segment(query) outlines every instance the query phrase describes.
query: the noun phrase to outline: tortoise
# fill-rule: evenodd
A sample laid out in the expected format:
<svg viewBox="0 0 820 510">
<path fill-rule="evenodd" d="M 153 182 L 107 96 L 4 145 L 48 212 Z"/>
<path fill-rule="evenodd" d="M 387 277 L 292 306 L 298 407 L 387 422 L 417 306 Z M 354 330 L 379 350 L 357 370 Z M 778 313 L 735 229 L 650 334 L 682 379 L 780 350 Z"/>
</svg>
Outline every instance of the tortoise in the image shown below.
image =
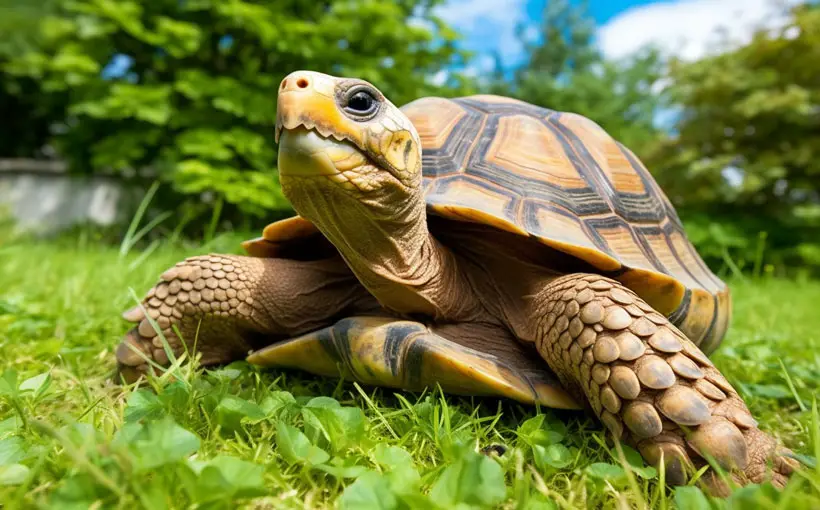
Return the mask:
<svg viewBox="0 0 820 510">
<path fill-rule="evenodd" d="M 547 407 L 590 410 L 616 438 L 637 448 L 649 464 L 664 466 L 669 482 L 683 485 L 710 458 L 740 483 L 770 481 L 781 487 L 797 466 L 790 452 L 760 430 L 740 396 L 707 357 L 722 340 L 730 320 L 730 294 L 726 284 L 710 271 L 689 241 L 671 203 L 638 158 L 595 123 L 580 115 L 549 110 L 507 97 L 481 95 L 452 99 L 426 97 L 397 108 L 369 82 L 298 70 L 285 78 L 279 87 L 276 130 L 280 183 L 299 216 L 270 224 L 259 238 L 243 243 L 249 256 L 211 255 L 188 258 L 165 272 L 140 305 L 124 313 L 124 318 L 136 324 L 116 350 L 121 374 L 128 381 L 170 361 L 158 334 L 161 330 L 176 354 L 195 344 L 204 365 L 244 358 L 255 365 L 297 368 L 325 376 L 342 376 L 368 384 L 413 390 L 435 385 L 455 394 L 500 396 Z M 711 470 L 702 479 L 715 493 L 726 491 L 725 479 Z"/>
</svg>

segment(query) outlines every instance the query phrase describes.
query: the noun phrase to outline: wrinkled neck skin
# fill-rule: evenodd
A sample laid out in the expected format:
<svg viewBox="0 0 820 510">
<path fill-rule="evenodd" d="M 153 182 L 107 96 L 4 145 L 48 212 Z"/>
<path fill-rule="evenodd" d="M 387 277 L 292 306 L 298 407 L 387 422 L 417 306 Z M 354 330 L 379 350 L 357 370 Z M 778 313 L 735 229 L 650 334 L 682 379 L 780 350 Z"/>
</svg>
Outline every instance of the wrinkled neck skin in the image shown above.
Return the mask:
<svg viewBox="0 0 820 510">
<path fill-rule="evenodd" d="M 465 320 L 476 312 L 477 301 L 462 275 L 455 256 L 431 236 L 427 227 L 425 204 L 420 187 L 412 189 L 375 190 L 364 195 L 351 192 L 321 177 L 282 176 L 282 188 L 299 214 L 312 221 L 335 246 L 361 282 L 386 308 L 404 315 L 425 314 L 436 320 Z"/>
</svg>

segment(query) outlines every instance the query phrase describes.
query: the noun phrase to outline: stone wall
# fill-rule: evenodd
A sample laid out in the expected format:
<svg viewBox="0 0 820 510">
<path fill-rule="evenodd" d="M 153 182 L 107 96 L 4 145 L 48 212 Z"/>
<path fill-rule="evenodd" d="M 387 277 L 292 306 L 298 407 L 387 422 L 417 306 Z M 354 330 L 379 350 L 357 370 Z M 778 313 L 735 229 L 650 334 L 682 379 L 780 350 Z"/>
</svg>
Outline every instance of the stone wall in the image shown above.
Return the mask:
<svg viewBox="0 0 820 510">
<path fill-rule="evenodd" d="M 90 223 L 100 225 L 109 225 L 123 219 L 131 202 L 132 193 L 127 193 L 119 181 L 112 177 L 98 176 L 79 176 L 68 174 L 65 164 L 55 161 L 41 161 L 21 159 L 0 160 L 0 214 L 10 215 L 19 229 L 31 232 L 52 233 L 79 223 Z"/>
</svg>

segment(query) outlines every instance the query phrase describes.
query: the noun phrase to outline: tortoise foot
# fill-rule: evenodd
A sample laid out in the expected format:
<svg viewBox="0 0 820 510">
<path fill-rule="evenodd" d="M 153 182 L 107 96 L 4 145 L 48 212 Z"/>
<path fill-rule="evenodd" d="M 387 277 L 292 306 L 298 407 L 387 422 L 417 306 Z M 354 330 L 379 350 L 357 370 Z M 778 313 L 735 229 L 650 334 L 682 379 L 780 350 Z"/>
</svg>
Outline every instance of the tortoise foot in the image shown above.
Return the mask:
<svg viewBox="0 0 820 510">
<path fill-rule="evenodd" d="M 712 469 L 708 470 L 699 481 L 711 495 L 723 497 L 730 495 L 732 486 L 743 486 L 750 483 L 763 483 L 768 481 L 778 488 L 784 487 L 792 473 L 799 467 L 799 463 L 790 456 L 791 452 L 778 444 L 776 439 L 762 431 L 750 422 L 745 425 L 739 425 L 727 417 L 713 414 L 710 419 L 701 425 L 689 427 L 681 426 L 677 429 L 670 427 L 657 436 L 640 439 L 633 434 L 624 438 L 626 442 L 637 447 L 647 461 L 656 466 L 664 465 L 667 480 L 674 485 L 686 484 L 694 473 L 708 463 L 713 466 L 717 465 L 725 474 L 719 473 Z M 744 405 L 740 413 L 749 413 Z"/>
<path fill-rule="evenodd" d="M 696 471 L 711 460 L 731 475 L 739 485 L 771 479 L 778 486 L 783 486 L 797 464 L 775 440 L 761 431 L 740 396 L 696 345 L 688 339 L 661 314 L 655 311 L 633 292 L 615 281 L 598 275 L 575 274 L 555 279 L 539 297 L 538 313 L 541 317 L 536 347 L 565 385 L 588 404 L 615 437 L 637 448 L 648 463 L 665 467 L 666 479 L 673 484 L 686 484 Z M 702 479 L 707 489 L 716 494 L 726 494 L 729 486 L 711 469 Z"/>
<path fill-rule="evenodd" d="M 236 256 L 212 255 L 188 258 L 163 273 L 159 283 L 147 293 L 141 304 L 123 313 L 123 319 L 136 324 L 125 336 L 116 350 L 119 373 L 127 382 L 133 382 L 152 368 L 153 364 L 167 367 L 170 357 L 178 357 L 187 349 L 191 355 L 195 351 L 201 354 L 200 363 L 207 365 L 227 362 L 241 358 L 252 348 L 249 332 L 265 332 L 269 325 L 265 311 L 254 301 L 260 297 L 256 291 L 265 269 L 263 260 Z"/>
<path fill-rule="evenodd" d="M 742 486 L 746 480 L 750 483 L 762 483 L 770 480 L 774 486 L 781 488 L 785 486 L 790 476 L 799 466 L 799 462 L 793 458 L 792 452 L 778 443 L 776 439 L 755 427 L 746 430 L 744 434 L 748 447 L 749 462 L 739 482 Z"/>
</svg>

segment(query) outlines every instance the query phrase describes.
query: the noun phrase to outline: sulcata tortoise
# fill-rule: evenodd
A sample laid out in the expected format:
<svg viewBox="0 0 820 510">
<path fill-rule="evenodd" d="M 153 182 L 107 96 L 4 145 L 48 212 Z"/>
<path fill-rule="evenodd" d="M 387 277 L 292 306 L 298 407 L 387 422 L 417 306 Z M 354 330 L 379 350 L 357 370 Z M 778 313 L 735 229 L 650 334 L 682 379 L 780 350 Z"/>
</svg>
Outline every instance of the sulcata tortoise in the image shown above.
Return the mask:
<svg viewBox="0 0 820 510">
<path fill-rule="evenodd" d="M 590 120 L 575 114 L 553 111 L 503 97 L 484 95 L 456 99 L 422 98 L 398 109 L 368 82 L 300 70 L 284 78 L 278 91 L 277 133 L 281 187 L 300 216 L 270 224 L 261 237 L 243 244 L 250 257 L 214 255 L 189 258 L 167 271 L 141 304 L 123 315 L 136 324 L 116 350 L 121 376 L 130 381 L 169 359 L 156 330 L 163 331 L 177 355 L 187 348 L 172 328 L 200 353 L 202 365 L 244 358 L 256 365 L 297 368 L 325 376 L 344 376 L 364 383 L 413 390 L 437 384 L 448 393 L 501 396 L 554 408 L 590 408 L 616 438 L 636 447 L 650 464 L 664 463 L 667 481 L 683 485 L 710 458 L 741 484 L 769 479 L 781 487 L 797 465 L 788 451 L 759 429 L 740 396 L 707 358 L 725 335 L 730 315 L 729 291 L 697 255 L 668 199 L 635 155 Z M 713 492 L 726 492 L 725 481 L 711 470 L 702 479 Z"/>
</svg>

